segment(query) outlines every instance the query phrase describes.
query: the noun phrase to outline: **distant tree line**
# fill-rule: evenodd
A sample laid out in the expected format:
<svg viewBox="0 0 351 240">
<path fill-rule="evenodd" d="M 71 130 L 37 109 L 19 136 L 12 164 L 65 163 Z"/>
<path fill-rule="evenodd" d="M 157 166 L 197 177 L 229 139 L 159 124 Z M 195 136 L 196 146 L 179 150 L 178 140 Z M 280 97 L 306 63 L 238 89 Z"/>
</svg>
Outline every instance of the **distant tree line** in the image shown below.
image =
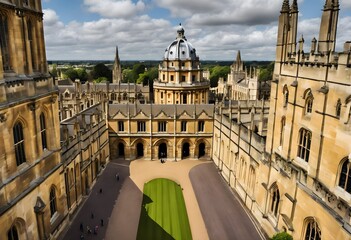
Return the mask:
<svg viewBox="0 0 351 240">
<path fill-rule="evenodd" d="M 122 62 L 122 82 L 136 83 L 146 85 L 152 84 L 154 79 L 158 79 L 158 66 L 159 62 L 153 61 L 143 62 L 130 61 L 126 62 Z M 92 69 L 82 68 L 76 68 L 70 67 L 61 70 L 64 78 L 68 78 L 72 80 L 78 79 L 82 82 L 90 81 L 99 82 L 105 82 L 107 81 L 112 82 L 112 70 L 103 63 L 98 63 Z M 230 72 L 230 68 L 231 62 L 226 61 L 213 63 L 213 62 L 208 61 L 204 64 L 202 64 L 202 68 L 210 70 L 210 81 L 211 87 L 216 87 L 218 84 L 219 78 L 223 78 L 227 81 L 227 77 Z M 258 81 L 267 81 L 272 79 L 272 77 L 274 66 L 274 62 L 244 62 L 248 66 L 254 66 L 259 68 L 259 72 Z M 53 64 L 51 74 L 56 77 L 58 76 L 57 64 Z"/>
</svg>

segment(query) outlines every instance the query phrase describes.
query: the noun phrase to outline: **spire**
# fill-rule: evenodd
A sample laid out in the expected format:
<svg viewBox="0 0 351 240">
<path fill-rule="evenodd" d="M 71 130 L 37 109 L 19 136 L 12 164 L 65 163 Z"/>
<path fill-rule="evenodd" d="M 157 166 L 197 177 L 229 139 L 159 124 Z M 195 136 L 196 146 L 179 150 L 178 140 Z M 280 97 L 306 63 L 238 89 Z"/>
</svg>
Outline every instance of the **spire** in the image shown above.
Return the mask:
<svg viewBox="0 0 351 240">
<path fill-rule="evenodd" d="M 291 12 L 298 12 L 298 7 L 297 0 L 293 0 L 291 7 Z"/>
<path fill-rule="evenodd" d="M 119 61 L 118 62 L 120 61 L 119 56 L 118 50 L 118 46 L 116 46 L 116 52 L 115 57 L 115 61 Z"/>
<path fill-rule="evenodd" d="M 236 59 L 236 63 L 239 64 L 241 63 L 241 54 L 239 49 L 237 55 Z"/>
<path fill-rule="evenodd" d="M 289 0 L 284 0 L 282 6 L 281 13 L 285 12 L 289 12 Z"/>
</svg>

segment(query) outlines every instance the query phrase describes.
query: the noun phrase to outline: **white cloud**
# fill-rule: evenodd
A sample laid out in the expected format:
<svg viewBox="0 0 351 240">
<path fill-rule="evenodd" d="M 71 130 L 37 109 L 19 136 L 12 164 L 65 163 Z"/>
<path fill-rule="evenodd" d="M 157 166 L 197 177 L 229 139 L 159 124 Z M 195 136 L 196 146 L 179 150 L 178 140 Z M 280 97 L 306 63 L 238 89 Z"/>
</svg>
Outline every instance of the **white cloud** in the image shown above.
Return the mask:
<svg viewBox="0 0 351 240">
<path fill-rule="evenodd" d="M 159 6 L 168 9 L 174 17 L 187 17 L 191 23 L 198 25 L 216 25 L 239 24 L 251 25 L 260 24 L 266 24 L 276 20 L 282 5 L 282 0 L 272 0 L 268 1 L 264 0 L 238 0 L 234 1 L 230 0 L 221 0 L 217 1 L 209 0 L 198 1 L 180 0 L 154 0 Z"/>
<path fill-rule="evenodd" d="M 143 1 L 141 0 L 140 0 L 135 3 L 131 0 L 102 0 L 104 1 L 98 0 L 84 0 L 84 4 L 88 7 L 88 11 L 95 13 L 97 13 L 104 17 L 111 18 L 128 18 L 132 17 L 141 12 L 145 9 L 145 5 Z"/>
<path fill-rule="evenodd" d="M 113 60 L 115 52 L 115 46 L 118 45 L 121 60 L 162 60 L 165 48 L 175 39 L 177 26 L 166 19 L 156 19 L 146 15 L 136 14 L 127 18 L 114 18 L 106 17 L 95 21 L 83 22 L 74 21 L 66 24 L 62 23 L 56 12 L 48 8 L 44 12 L 44 20 L 47 55 L 49 60 L 60 59 L 96 59 Z M 241 24 L 239 17 L 254 20 L 255 16 L 248 16 L 249 8 L 256 3 L 255 12 L 263 1 L 253 0 L 237 0 L 238 7 L 242 12 L 231 7 L 218 7 L 219 2 L 210 1 L 205 5 L 208 0 L 204 0 L 204 5 L 199 8 L 190 0 L 154 0 L 170 7 L 179 4 L 181 9 L 171 10 L 175 12 L 188 8 L 189 12 L 195 10 L 193 15 L 184 14 L 184 21 L 185 35 L 197 50 L 200 60 L 227 60 L 234 61 L 237 50 L 241 50 L 243 60 L 274 60 L 277 32 L 277 17 L 264 21 L 273 23 L 267 24 L 255 25 Z M 318 38 L 320 22 L 320 18 L 299 20 L 298 27 L 298 40 L 303 33 L 305 41 L 304 50 L 309 53 L 312 37 Z M 337 50 L 342 49 L 343 43 L 351 38 L 351 16 L 339 18 Z M 223 10 L 223 15 L 231 13 L 228 9 L 233 9 L 233 17 L 227 21 L 224 17 L 216 19 L 218 9 Z M 221 0 L 221 4 L 233 4 L 228 0 Z M 270 3 L 272 5 L 279 1 L 278 15 L 281 5 L 281 0 Z M 207 19 L 201 20 L 200 16 L 205 16 L 208 10 Z M 84 0 L 92 5 L 94 1 L 92 0 Z M 261 13 L 261 19 L 265 13 Z M 215 24 L 224 24 L 219 26 Z"/>
<path fill-rule="evenodd" d="M 351 1 L 349 0 L 341 0 L 340 3 L 341 7 L 345 9 L 351 9 Z"/>
</svg>

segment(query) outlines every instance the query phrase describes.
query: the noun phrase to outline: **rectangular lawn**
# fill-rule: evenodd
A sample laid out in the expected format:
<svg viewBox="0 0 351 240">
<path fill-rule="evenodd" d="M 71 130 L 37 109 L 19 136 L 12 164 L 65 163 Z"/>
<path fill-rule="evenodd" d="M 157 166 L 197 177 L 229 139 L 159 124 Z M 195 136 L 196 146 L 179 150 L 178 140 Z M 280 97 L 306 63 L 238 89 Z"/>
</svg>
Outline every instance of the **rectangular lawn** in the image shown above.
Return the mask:
<svg viewBox="0 0 351 240">
<path fill-rule="evenodd" d="M 144 193 L 142 205 L 137 236 L 137 239 L 142 240 L 168 240 L 172 239 L 181 240 L 179 239 L 188 240 L 192 239 L 191 231 L 188 218 L 181 187 L 173 181 L 166 179 L 154 179 L 144 185 Z"/>
</svg>

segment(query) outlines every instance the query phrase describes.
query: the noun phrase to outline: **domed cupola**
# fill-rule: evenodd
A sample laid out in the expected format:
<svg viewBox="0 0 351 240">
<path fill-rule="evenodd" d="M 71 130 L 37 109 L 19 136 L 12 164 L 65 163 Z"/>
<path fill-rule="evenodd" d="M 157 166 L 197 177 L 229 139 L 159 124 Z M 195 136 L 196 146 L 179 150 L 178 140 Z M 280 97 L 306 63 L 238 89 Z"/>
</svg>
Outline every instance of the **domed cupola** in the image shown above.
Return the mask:
<svg viewBox="0 0 351 240">
<path fill-rule="evenodd" d="M 177 38 L 169 45 L 165 51 L 164 58 L 166 60 L 196 60 L 196 50 L 187 40 L 184 34 L 185 33 L 184 29 L 180 24 L 177 30 Z"/>
</svg>

